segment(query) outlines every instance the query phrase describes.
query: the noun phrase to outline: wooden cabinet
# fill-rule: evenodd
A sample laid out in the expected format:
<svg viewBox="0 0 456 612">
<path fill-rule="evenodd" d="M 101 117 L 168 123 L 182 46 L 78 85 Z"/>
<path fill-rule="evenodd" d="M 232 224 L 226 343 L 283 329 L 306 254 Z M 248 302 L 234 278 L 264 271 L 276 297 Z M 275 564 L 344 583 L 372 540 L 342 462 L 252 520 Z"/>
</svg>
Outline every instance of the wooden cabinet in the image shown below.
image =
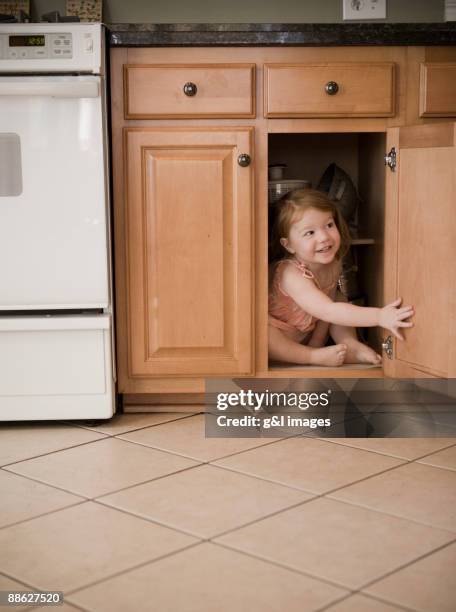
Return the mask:
<svg viewBox="0 0 456 612">
<path fill-rule="evenodd" d="M 265 113 L 267 117 L 385 117 L 394 115 L 394 88 L 395 82 L 394 63 L 370 63 L 353 62 L 349 63 L 303 64 L 290 65 L 284 64 L 269 64 L 264 67 Z"/>
<path fill-rule="evenodd" d="M 251 227 L 252 193 L 251 167 L 239 165 L 239 155 L 252 155 L 251 128 L 175 128 L 145 127 L 124 129 L 126 162 L 126 249 L 128 257 L 127 277 L 128 315 L 128 366 L 130 376 L 230 374 L 252 374 L 251 309 L 252 266 L 251 261 Z"/>
<path fill-rule="evenodd" d="M 112 115 L 115 225 L 116 313 L 120 392 L 138 397 L 176 397 L 169 394 L 202 393 L 207 376 L 310 377 L 456 376 L 456 282 L 449 262 L 455 261 L 456 223 L 453 219 L 455 177 L 454 128 L 442 117 L 456 107 L 453 84 L 445 84 L 436 65 L 445 63 L 445 75 L 454 69 L 456 57 L 450 48 L 332 48 L 153 48 L 112 50 Z M 357 264 L 366 305 L 380 306 L 399 296 L 416 307 L 415 328 L 406 331 L 407 342 L 392 342 L 393 358 L 384 357 L 383 367 L 314 368 L 269 364 L 267 348 L 268 245 L 267 163 L 287 163 L 288 179 L 310 179 L 315 187 L 328 164 L 335 162 L 350 174 L 361 197 Z M 379 350 L 390 333 L 382 329 L 371 329 L 368 342 Z M 395 148 L 397 165 L 394 171 L 384 164 L 384 156 Z M 182 87 L 189 81 L 197 85 L 197 96 L 185 96 Z M 326 93 L 328 82 L 338 83 L 336 94 Z M 240 165 L 239 155 L 249 154 L 251 165 Z"/>
<path fill-rule="evenodd" d="M 200 63 L 196 64 L 152 64 L 124 65 L 125 118 L 132 119 L 218 117 L 254 117 L 255 109 L 255 66 L 251 64 L 211 64 Z"/>
<path fill-rule="evenodd" d="M 453 64 L 449 63 L 425 62 L 420 65 L 420 117 L 456 117 L 456 63 Z"/>
<path fill-rule="evenodd" d="M 407 47 L 406 79 L 407 87 L 405 125 L 414 125 L 431 121 L 448 121 L 448 118 L 456 117 L 456 46 L 437 47 Z"/>
<path fill-rule="evenodd" d="M 389 141 L 395 144 L 399 171 L 387 174 L 388 189 L 387 208 L 387 232 L 385 236 L 386 259 L 385 274 L 385 297 L 388 302 L 400 295 L 406 304 L 414 304 L 416 311 L 413 328 L 406 332 L 406 342 L 393 340 L 393 360 L 385 359 L 385 374 L 395 376 L 408 371 L 410 376 L 416 370 L 442 377 L 456 377 L 456 279 L 453 263 L 456 259 L 456 222 L 455 207 L 456 167 L 455 124 L 440 123 L 391 129 Z"/>
</svg>

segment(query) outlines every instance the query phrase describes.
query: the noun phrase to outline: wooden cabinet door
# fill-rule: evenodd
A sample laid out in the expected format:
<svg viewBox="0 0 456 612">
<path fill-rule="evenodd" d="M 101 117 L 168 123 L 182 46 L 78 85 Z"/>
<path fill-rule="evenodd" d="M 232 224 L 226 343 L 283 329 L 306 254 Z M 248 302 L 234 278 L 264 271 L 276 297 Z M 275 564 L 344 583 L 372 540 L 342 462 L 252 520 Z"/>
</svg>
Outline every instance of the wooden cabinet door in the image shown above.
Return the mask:
<svg viewBox="0 0 456 612">
<path fill-rule="evenodd" d="M 204 128 L 143 127 L 124 129 L 126 178 L 127 260 L 128 368 L 130 377 L 180 375 L 249 374 L 252 370 L 252 168 L 239 166 L 238 157 L 242 152 L 252 156 L 253 129 L 248 127 Z"/>
<path fill-rule="evenodd" d="M 388 150 L 394 146 L 397 154 L 396 172 L 386 171 L 385 282 L 385 297 L 388 303 L 397 297 L 403 297 L 403 304 L 415 306 L 414 327 L 405 330 L 405 341 L 393 340 L 393 358 L 389 360 L 384 353 L 385 374 L 390 376 L 413 377 L 417 371 L 443 377 L 456 377 L 456 365 L 456 169 L 455 124 L 440 123 L 390 129 L 388 133 Z M 384 338 L 392 334 L 384 329 Z"/>
</svg>

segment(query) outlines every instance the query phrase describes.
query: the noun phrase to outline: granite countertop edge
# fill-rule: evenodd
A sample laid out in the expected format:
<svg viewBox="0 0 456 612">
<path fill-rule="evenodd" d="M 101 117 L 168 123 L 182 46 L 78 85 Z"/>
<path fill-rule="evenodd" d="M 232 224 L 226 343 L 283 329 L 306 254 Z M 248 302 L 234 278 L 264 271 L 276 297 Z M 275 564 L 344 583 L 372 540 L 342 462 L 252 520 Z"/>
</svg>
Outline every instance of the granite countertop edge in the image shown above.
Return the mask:
<svg viewBox="0 0 456 612">
<path fill-rule="evenodd" d="M 422 23 L 370 23 L 277 24 L 225 24 L 152 24 L 144 23 L 122 24 L 107 24 L 110 47 L 189 46 L 348 46 L 385 45 L 393 46 L 434 45 L 456 45 L 456 22 Z"/>
</svg>

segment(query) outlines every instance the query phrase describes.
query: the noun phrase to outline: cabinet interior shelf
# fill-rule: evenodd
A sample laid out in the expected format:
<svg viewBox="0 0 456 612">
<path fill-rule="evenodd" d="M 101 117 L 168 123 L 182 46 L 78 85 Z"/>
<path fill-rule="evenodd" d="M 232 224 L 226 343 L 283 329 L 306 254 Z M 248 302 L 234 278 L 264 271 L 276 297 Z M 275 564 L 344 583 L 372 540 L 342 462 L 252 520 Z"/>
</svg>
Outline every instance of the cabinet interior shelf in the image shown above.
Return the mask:
<svg viewBox="0 0 456 612">
<path fill-rule="evenodd" d="M 375 239 L 369 238 L 360 238 L 356 239 L 352 239 L 350 244 L 356 246 L 361 245 L 371 245 L 376 244 Z"/>
</svg>

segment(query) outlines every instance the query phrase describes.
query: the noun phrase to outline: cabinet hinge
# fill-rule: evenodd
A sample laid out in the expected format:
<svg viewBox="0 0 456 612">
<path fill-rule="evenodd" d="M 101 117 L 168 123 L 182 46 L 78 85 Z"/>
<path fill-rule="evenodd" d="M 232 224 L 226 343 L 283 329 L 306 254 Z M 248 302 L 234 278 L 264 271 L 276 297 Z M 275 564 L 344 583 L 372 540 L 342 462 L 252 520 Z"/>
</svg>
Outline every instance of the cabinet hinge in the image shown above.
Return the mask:
<svg viewBox="0 0 456 612">
<path fill-rule="evenodd" d="M 390 151 L 384 157 L 384 159 L 385 165 L 389 166 L 392 171 L 395 171 L 397 164 L 396 151 L 395 147 L 392 147 Z"/>
<path fill-rule="evenodd" d="M 382 344 L 382 348 L 383 350 L 386 354 L 389 359 L 393 359 L 393 341 L 392 336 L 388 336 L 383 342 Z"/>
</svg>

